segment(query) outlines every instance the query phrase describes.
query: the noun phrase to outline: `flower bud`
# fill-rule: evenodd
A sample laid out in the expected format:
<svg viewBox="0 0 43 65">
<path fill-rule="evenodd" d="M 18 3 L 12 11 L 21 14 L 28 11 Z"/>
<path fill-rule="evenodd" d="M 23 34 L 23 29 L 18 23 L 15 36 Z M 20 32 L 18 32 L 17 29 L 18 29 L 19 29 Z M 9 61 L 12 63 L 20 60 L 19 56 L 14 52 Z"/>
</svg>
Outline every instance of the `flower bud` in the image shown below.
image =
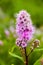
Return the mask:
<svg viewBox="0 0 43 65">
<path fill-rule="evenodd" d="M 30 48 L 32 51 L 34 49 L 32 45 Z"/>
<path fill-rule="evenodd" d="M 40 43 L 41 42 L 37 39 L 35 40 L 34 41 L 34 48 L 39 47 Z"/>
</svg>

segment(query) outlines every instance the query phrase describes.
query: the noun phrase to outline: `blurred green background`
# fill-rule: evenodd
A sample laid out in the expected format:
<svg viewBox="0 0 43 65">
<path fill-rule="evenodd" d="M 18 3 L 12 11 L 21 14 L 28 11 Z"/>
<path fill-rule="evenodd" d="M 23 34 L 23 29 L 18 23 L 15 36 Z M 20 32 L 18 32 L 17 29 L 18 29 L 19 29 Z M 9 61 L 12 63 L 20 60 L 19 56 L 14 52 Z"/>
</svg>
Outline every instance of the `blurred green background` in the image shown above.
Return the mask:
<svg viewBox="0 0 43 65">
<path fill-rule="evenodd" d="M 23 9 L 27 10 L 30 14 L 32 18 L 33 21 L 37 27 L 38 27 L 42 25 L 43 25 L 43 0 L 0 0 L 0 7 L 2 8 L 3 12 L 4 12 L 9 15 L 9 16 L 13 18 L 14 16 L 13 15 L 19 11 Z"/>
<path fill-rule="evenodd" d="M 16 23 L 15 14 L 18 13 L 20 10 L 26 10 L 27 12 L 30 13 L 33 24 L 36 27 L 36 33 L 35 33 L 34 40 L 36 38 L 40 40 L 40 47 L 39 47 L 40 49 L 43 48 L 43 0 L 0 0 L 0 39 L 3 42 L 2 45 L 0 44 L 0 65 L 17 65 L 18 64 L 18 65 L 24 65 L 23 62 L 20 61 L 21 61 L 13 57 L 9 54 L 9 51 L 13 50 L 13 53 L 17 54 L 17 55 L 21 56 L 20 51 L 18 47 L 16 47 L 15 43 L 16 39 L 14 35 L 15 34 L 14 32 L 12 33 L 12 31 L 8 29 L 10 28 L 11 25 L 13 28 L 15 28 L 15 23 Z M 9 31 L 10 35 L 7 37 L 5 33 L 5 29 L 7 29 Z M 30 64 L 29 65 L 34 65 L 34 63 L 36 60 L 32 62 L 30 62 Z M 43 51 L 41 52 L 41 54 L 39 54 L 39 56 L 42 56 L 43 55 L 43 53 L 42 53 Z M 40 63 L 38 62 L 39 64 L 35 63 L 35 65 L 40 65 Z M 15 47 L 15 50 L 14 49 L 12 49 L 13 46 Z M 34 60 L 35 58 L 34 58 L 32 56 L 33 60 Z M 37 59 L 39 59 L 39 57 Z M 28 47 L 29 47 L 29 46 Z M 28 49 L 29 50 L 29 49 Z M 40 52 L 39 52 L 40 53 Z M 34 53 L 35 54 L 35 53 Z M 41 54 L 42 54 L 42 55 Z M 38 55 L 37 55 L 38 56 Z M 31 59 L 32 60 L 32 59 Z"/>
</svg>

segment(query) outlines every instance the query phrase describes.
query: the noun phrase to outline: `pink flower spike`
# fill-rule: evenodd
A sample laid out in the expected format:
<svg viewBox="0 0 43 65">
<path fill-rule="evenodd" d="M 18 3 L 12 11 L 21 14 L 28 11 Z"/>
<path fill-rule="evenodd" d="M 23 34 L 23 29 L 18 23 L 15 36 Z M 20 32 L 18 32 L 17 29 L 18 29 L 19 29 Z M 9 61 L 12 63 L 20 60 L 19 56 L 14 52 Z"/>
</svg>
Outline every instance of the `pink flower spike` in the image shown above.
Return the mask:
<svg viewBox="0 0 43 65">
<path fill-rule="evenodd" d="M 22 41 L 20 45 L 18 46 L 25 47 L 27 46 L 27 42 L 31 40 L 33 36 L 34 32 L 34 27 L 33 27 L 31 19 L 29 14 L 24 10 L 23 10 L 19 12 L 17 17 L 16 20 L 16 31 L 18 38 L 22 38 Z"/>
</svg>

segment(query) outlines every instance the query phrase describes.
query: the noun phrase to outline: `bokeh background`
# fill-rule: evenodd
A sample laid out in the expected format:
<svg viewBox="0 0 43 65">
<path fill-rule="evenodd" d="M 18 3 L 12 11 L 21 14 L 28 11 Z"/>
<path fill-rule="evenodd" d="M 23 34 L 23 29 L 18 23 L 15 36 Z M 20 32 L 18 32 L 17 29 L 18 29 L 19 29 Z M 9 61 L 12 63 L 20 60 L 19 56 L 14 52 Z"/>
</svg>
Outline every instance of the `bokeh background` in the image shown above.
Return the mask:
<svg viewBox="0 0 43 65">
<path fill-rule="evenodd" d="M 19 60 L 18 59 L 11 56 L 9 53 L 10 50 L 12 52 L 18 55 L 21 56 L 21 54 L 19 48 L 18 47 L 16 47 L 15 42 L 16 41 L 16 35 L 15 35 L 15 25 L 16 25 L 16 19 L 15 19 L 16 13 L 18 13 L 20 10 L 26 10 L 27 12 L 30 13 L 31 16 L 32 22 L 36 29 L 36 31 L 34 37 L 35 40 L 36 38 L 40 40 L 40 47 L 38 47 L 42 49 L 43 48 L 43 0 L 0 0 L 0 65 L 17 65 L 18 64 L 18 65 L 25 65 Z M 34 60 L 32 63 L 32 58 L 31 61 L 29 65 L 33 65 L 34 62 L 36 57 L 33 58 L 32 56 L 33 60 Z M 36 65 L 38 65 L 37 62 Z M 43 51 L 41 52 L 42 53 Z M 40 56 L 40 53 L 39 56 Z M 41 55 L 42 56 L 43 54 Z M 38 57 L 39 60 L 39 57 Z M 15 47 L 15 49 L 14 48 Z M 29 51 L 29 49 L 28 50 Z M 13 47 L 14 46 L 14 47 Z M 35 53 L 34 53 L 35 54 Z M 39 62 L 38 62 L 39 63 Z M 39 65 L 40 65 L 40 64 Z"/>
</svg>

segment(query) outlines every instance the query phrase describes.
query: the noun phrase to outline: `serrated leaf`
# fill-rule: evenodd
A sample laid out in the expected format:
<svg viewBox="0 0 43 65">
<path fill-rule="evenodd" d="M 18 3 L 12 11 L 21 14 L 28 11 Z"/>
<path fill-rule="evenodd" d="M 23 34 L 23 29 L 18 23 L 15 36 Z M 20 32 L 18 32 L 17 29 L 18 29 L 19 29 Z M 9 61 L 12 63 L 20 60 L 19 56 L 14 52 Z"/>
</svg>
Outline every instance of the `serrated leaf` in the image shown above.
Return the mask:
<svg viewBox="0 0 43 65">
<path fill-rule="evenodd" d="M 29 58 L 29 65 L 32 65 L 42 56 L 43 52 L 43 48 L 41 49 L 35 49 L 31 54 Z"/>
<path fill-rule="evenodd" d="M 23 58 L 13 53 L 9 52 L 10 55 L 22 61 L 23 62 L 24 62 Z"/>
</svg>

